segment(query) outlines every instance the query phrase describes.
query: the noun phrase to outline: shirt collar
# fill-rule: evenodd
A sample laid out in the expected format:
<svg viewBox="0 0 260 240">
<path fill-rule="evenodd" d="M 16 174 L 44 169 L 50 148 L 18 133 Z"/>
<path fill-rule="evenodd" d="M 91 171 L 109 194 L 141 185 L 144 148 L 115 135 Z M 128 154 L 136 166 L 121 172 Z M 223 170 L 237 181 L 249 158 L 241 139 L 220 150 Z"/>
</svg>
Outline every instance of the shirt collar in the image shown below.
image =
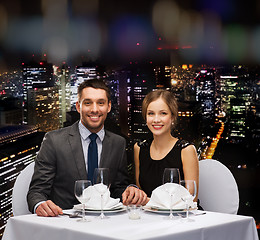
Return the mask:
<svg viewBox="0 0 260 240">
<path fill-rule="evenodd" d="M 82 123 L 83 122 L 79 121 L 79 130 L 80 134 L 84 141 L 85 140 L 86 140 L 92 132 L 87 129 Z M 104 138 L 105 134 L 104 125 L 100 131 L 96 133 L 101 141 L 102 142 Z"/>
</svg>

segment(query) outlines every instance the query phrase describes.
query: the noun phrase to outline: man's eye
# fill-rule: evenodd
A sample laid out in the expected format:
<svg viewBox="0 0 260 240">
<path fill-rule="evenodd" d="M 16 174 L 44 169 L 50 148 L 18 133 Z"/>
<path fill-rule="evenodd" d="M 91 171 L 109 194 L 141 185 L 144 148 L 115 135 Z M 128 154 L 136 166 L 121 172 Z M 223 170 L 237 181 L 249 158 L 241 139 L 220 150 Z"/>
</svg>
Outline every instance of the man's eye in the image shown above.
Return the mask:
<svg viewBox="0 0 260 240">
<path fill-rule="evenodd" d="M 99 102 L 99 105 L 104 105 L 104 102 Z"/>
<path fill-rule="evenodd" d="M 90 105 L 90 102 L 84 102 L 84 105 Z"/>
</svg>

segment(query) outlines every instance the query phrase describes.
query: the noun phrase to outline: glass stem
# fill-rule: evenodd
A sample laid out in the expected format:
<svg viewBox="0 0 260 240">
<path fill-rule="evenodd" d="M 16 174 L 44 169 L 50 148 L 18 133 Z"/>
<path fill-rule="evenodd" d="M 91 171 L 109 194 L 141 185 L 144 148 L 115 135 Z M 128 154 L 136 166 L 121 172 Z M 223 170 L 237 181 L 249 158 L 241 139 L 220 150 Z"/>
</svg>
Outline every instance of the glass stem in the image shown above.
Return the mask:
<svg viewBox="0 0 260 240">
<path fill-rule="evenodd" d="M 83 202 L 82 206 L 83 204 L 82 215 L 82 220 L 85 221 L 86 220 L 85 213 L 85 204 Z"/>
<path fill-rule="evenodd" d="M 168 217 L 173 218 L 172 209 L 172 200 L 173 194 L 171 194 L 170 208 L 170 216 Z"/>
<path fill-rule="evenodd" d="M 186 217 L 188 220 L 189 214 L 189 210 L 188 203 L 186 203 L 186 211 L 187 209 L 186 213 Z"/>
<path fill-rule="evenodd" d="M 101 194 L 101 216 L 99 217 L 104 218 L 103 207 L 103 194 Z"/>
</svg>

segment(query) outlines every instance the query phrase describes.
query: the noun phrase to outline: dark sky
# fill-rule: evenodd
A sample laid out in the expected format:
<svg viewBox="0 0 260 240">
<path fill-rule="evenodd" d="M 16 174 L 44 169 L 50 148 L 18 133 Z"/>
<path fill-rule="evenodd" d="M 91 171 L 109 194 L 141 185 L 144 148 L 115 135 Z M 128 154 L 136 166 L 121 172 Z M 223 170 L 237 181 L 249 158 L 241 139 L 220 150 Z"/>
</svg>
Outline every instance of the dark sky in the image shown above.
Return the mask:
<svg viewBox="0 0 260 240">
<path fill-rule="evenodd" d="M 58 64 L 63 61 L 84 60 L 94 60 L 107 57 L 111 59 L 129 59 L 137 57 L 153 57 L 153 52 L 160 45 L 164 48 L 186 48 L 197 49 L 192 53 L 184 53 L 183 57 L 192 61 L 199 59 L 206 61 L 213 58 L 231 62 L 235 59 L 260 63 L 260 53 L 258 49 L 258 39 L 260 42 L 260 0 L 254 0 L 162 0 L 133 0 L 129 1 L 109 0 L 46 0 L 42 1 L 36 0 L 0 0 L 0 70 L 18 65 L 33 54 L 41 56 L 46 52 L 51 62 Z M 160 7 L 163 9 L 157 17 L 157 22 L 164 19 L 164 23 L 157 24 L 160 29 L 154 23 L 154 14 Z M 173 7 L 171 12 L 166 8 L 161 7 L 166 3 Z M 172 22 L 168 27 L 168 32 L 164 29 L 167 22 Z M 214 49 L 217 52 L 209 53 L 208 49 Z M 161 42 L 157 43 L 160 36 Z"/>
</svg>

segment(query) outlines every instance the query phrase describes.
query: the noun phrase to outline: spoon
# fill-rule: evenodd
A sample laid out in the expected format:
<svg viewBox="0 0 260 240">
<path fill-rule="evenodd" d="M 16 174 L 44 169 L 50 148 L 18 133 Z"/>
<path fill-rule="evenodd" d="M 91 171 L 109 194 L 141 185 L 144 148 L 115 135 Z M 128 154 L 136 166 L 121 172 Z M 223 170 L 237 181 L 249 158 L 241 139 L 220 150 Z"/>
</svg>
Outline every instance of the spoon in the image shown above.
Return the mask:
<svg viewBox="0 0 260 240">
<path fill-rule="evenodd" d="M 69 216 L 69 218 L 77 218 L 82 216 L 78 215 L 81 213 L 77 212 L 71 214 L 62 212 L 64 213 L 60 215 L 62 216 L 63 215 Z"/>
</svg>

